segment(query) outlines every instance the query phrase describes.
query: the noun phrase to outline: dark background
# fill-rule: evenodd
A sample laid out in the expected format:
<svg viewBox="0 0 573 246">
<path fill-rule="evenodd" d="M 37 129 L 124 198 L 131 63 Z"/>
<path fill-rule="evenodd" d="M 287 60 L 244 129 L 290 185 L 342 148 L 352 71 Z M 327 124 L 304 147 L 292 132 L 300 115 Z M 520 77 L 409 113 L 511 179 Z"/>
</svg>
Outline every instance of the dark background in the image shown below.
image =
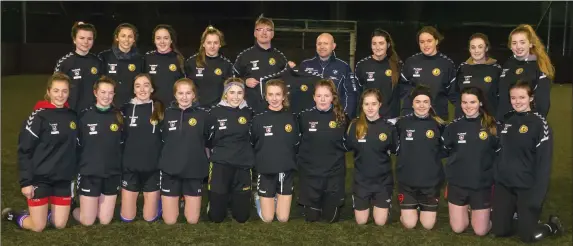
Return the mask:
<svg viewBox="0 0 573 246">
<path fill-rule="evenodd" d="M 25 2 L 1 2 L 2 12 L 2 76 L 15 74 L 50 73 L 60 57 L 74 48 L 70 35 L 72 23 L 80 20 L 94 24 L 97 30 L 97 37 L 92 52 L 97 53 L 110 47 L 115 27 L 122 22 L 129 22 L 137 26 L 140 35 L 137 44 L 142 53 L 153 49 L 152 30 L 157 24 L 171 24 L 178 33 L 178 46 L 185 56 L 190 56 L 198 49 L 201 34 L 209 23 L 224 32 L 227 44 L 222 50 L 223 54 L 233 60 L 239 52 L 253 44 L 253 23 L 261 13 L 270 18 L 328 20 L 348 20 L 357 21 L 357 39 L 356 62 L 370 54 L 370 35 L 373 29 L 379 27 L 390 32 L 396 44 L 396 49 L 403 60 L 419 51 L 415 36 L 420 27 L 433 24 L 445 37 L 439 49 L 459 64 L 469 57 L 467 49 L 469 35 L 476 32 L 482 32 L 488 35 L 491 42 L 490 55 L 503 63 L 512 53 L 507 47 L 508 34 L 517 24 L 526 23 L 538 28 L 537 33 L 550 48 L 550 56 L 558 71 L 556 82 L 573 82 L 572 68 L 573 44 L 573 3 L 569 3 L 568 15 L 565 16 L 565 2 L 553 2 L 551 10 L 551 35 L 548 43 L 549 15 L 544 15 L 548 2 L 281 2 L 254 2 Z M 303 42 L 302 33 L 276 32 L 273 45 L 283 51 L 288 58 L 298 63 L 315 54 L 314 42 L 318 33 L 307 33 Z M 337 45 L 336 54 L 342 59 L 349 61 L 349 35 L 335 35 Z M 563 53 L 563 29 L 567 20 L 567 32 L 565 39 L 565 49 Z M 26 35 L 24 35 L 24 23 L 23 12 L 26 13 Z M 543 15 L 544 20 L 537 26 Z"/>
</svg>

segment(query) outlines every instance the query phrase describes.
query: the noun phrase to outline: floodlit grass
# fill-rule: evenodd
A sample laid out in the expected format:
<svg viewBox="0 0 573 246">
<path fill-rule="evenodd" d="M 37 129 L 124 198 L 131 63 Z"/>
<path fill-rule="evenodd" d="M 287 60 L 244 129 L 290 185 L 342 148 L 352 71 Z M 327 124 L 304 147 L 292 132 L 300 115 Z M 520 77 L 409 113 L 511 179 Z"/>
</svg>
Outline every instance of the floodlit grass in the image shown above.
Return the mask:
<svg viewBox="0 0 573 246">
<path fill-rule="evenodd" d="M 200 224 L 194 225 L 185 224 L 182 212 L 178 225 L 168 226 L 161 222 L 149 223 L 144 222 L 139 212 L 136 222 L 128 224 L 121 222 L 117 218 L 108 226 L 97 225 L 90 227 L 81 226 L 70 218 L 67 229 L 59 230 L 49 228 L 40 234 L 22 230 L 12 223 L 2 222 L 1 235 L 1 245 L 165 245 L 169 244 L 264 245 L 290 244 L 319 245 L 377 244 L 408 245 L 517 245 L 522 243 L 515 237 L 502 239 L 489 237 L 477 238 L 470 230 L 460 235 L 454 235 L 449 226 L 446 201 L 441 200 L 436 229 L 428 232 L 419 226 L 413 230 L 404 230 L 398 220 L 399 215 L 396 202 L 393 209 L 392 222 L 387 226 L 379 227 L 371 223 L 362 227 L 355 224 L 351 205 L 350 190 L 353 169 L 349 168 L 347 175 L 347 198 L 342 217 L 342 222 L 334 224 L 316 223 L 306 223 L 300 214 L 298 207 L 294 204 L 290 223 L 281 223 L 263 224 L 253 210 L 250 221 L 245 224 L 239 224 L 230 220 L 220 224 L 210 223 L 203 214 Z M 551 109 L 549 121 L 554 130 L 555 144 L 551 185 L 542 216 L 542 221 L 546 220 L 549 214 L 559 214 L 566 229 L 566 234 L 559 238 L 553 238 L 543 241 L 542 245 L 572 245 L 573 190 L 572 177 L 573 158 L 572 149 L 572 85 L 553 85 Z M 1 181 L 2 189 L 1 200 L 2 208 L 9 207 L 20 209 L 26 208 L 26 202 L 19 189 L 16 149 L 18 132 L 22 122 L 30 113 L 35 102 L 43 96 L 47 77 L 46 75 L 2 77 L 2 177 Z"/>
</svg>

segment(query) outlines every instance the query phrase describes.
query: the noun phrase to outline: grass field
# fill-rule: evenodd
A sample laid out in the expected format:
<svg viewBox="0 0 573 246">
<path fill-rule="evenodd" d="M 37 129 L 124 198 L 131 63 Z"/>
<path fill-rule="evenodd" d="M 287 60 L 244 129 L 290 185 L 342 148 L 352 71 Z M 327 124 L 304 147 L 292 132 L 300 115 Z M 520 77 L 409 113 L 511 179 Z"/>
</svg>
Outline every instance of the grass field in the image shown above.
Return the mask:
<svg viewBox="0 0 573 246">
<path fill-rule="evenodd" d="M 239 224 L 233 221 L 217 224 L 208 222 L 203 214 L 201 223 L 194 225 L 185 224 L 181 213 L 179 225 L 167 226 L 161 222 L 149 223 L 143 222 L 139 213 L 137 222 L 126 224 L 116 219 L 108 226 L 83 227 L 70 219 L 69 228 L 58 230 L 50 228 L 41 233 L 35 233 L 21 230 L 12 223 L 1 222 L 1 245 L 145 245 L 176 244 L 247 245 L 294 244 L 314 245 L 381 244 L 404 245 L 517 245 L 521 242 L 515 237 L 502 239 L 489 237 L 477 238 L 470 230 L 460 235 L 455 235 L 449 227 L 446 202 L 441 201 L 437 225 L 433 231 L 426 231 L 419 226 L 413 230 L 404 230 L 397 219 L 399 215 L 396 202 L 394 202 L 392 223 L 381 228 L 371 223 L 362 227 L 355 224 L 351 207 L 350 188 L 352 169 L 347 173 L 347 198 L 342 217 L 342 222 L 334 224 L 316 223 L 305 223 L 299 212 L 297 206 L 293 206 L 291 221 L 285 224 L 277 223 L 265 224 L 252 212 L 250 221 L 245 224 Z M 544 222 L 549 214 L 559 214 L 567 233 L 563 236 L 542 241 L 541 245 L 572 245 L 573 190 L 572 117 L 572 85 L 553 85 L 551 111 L 549 115 L 549 122 L 555 133 L 555 145 L 550 192 L 545 203 L 542 219 Z M 2 124 L 1 129 L 2 145 L 1 208 L 10 207 L 22 210 L 26 205 L 18 184 L 17 157 L 16 153 L 18 132 L 21 123 L 30 113 L 35 102 L 43 96 L 47 75 L 2 77 Z"/>
</svg>

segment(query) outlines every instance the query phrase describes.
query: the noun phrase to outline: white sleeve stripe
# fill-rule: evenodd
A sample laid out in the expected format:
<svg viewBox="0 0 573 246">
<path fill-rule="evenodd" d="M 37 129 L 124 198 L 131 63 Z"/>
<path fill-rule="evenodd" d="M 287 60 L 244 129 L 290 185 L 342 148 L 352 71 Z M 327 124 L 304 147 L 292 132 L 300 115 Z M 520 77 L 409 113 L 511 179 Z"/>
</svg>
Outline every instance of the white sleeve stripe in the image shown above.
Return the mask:
<svg viewBox="0 0 573 246">
<path fill-rule="evenodd" d="M 39 139 L 39 137 L 33 132 L 29 126 L 26 126 L 26 130 L 30 132 L 33 136 Z"/>
<path fill-rule="evenodd" d="M 408 81 L 408 80 L 402 72 L 401 74 L 400 74 L 403 79 L 407 81 Z"/>
</svg>

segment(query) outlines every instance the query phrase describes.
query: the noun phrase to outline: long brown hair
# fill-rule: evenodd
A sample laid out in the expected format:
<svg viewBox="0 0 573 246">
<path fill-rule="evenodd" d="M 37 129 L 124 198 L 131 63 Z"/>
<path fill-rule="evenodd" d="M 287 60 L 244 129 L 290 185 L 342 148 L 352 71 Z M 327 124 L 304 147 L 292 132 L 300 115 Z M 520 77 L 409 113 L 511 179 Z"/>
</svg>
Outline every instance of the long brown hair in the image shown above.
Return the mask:
<svg viewBox="0 0 573 246">
<path fill-rule="evenodd" d="M 427 86 L 422 84 L 418 84 L 412 91 L 409 97 L 409 98 L 413 106 L 413 102 L 416 96 L 420 95 L 424 95 L 429 97 L 430 99 L 430 104 L 432 100 L 433 100 L 431 94 L 431 89 Z M 430 117 L 432 117 L 438 124 L 443 125 L 446 123 L 443 119 L 437 115 L 433 107 L 430 107 L 429 112 Z"/>
<path fill-rule="evenodd" d="M 49 77 L 46 88 L 46 94 L 44 95 L 44 99 L 48 101 L 50 101 L 51 100 L 49 96 L 48 91 L 52 88 L 53 84 L 55 81 L 64 82 L 68 85 L 68 89 L 69 89 L 70 83 L 70 77 L 65 74 L 61 72 L 55 72 L 54 74 Z"/>
<path fill-rule="evenodd" d="M 118 41 L 116 39 L 120 36 L 118 36 L 121 30 L 125 28 L 127 29 L 131 29 L 134 35 L 134 39 L 135 41 L 133 45 L 133 47 L 136 47 L 136 43 L 138 38 L 138 30 L 133 24 L 127 23 L 123 23 L 119 25 L 118 25 L 114 31 L 113 40 L 112 44 L 115 45 L 117 45 Z"/>
<path fill-rule="evenodd" d="M 463 96 L 463 94 L 467 94 L 476 96 L 477 97 L 480 104 L 479 111 L 482 116 L 481 121 L 481 126 L 484 128 L 488 129 L 491 135 L 496 136 L 497 134 L 496 122 L 495 118 L 491 115 L 487 109 L 488 107 L 487 102 L 484 97 L 483 92 L 480 88 L 471 86 L 468 86 L 463 89 L 460 94 Z"/>
<path fill-rule="evenodd" d="M 433 36 L 433 38 L 437 41 L 437 45 L 438 45 L 445 39 L 443 35 L 439 33 L 437 29 L 435 27 L 431 26 L 423 26 L 418 32 L 416 38 L 417 38 L 416 42 L 419 43 L 419 36 L 423 33 L 427 33 Z"/>
<path fill-rule="evenodd" d="M 517 80 L 517 82 L 509 87 L 509 92 L 513 89 L 525 89 L 529 97 L 533 99 L 533 100 L 530 101 L 530 107 L 533 111 L 535 108 L 535 98 L 533 92 L 533 91 L 530 85 L 530 81 L 521 80 Z"/>
<path fill-rule="evenodd" d="M 199 67 L 205 67 L 206 65 L 206 54 L 205 49 L 202 45 L 205 43 L 207 35 L 217 35 L 219 39 L 220 45 L 222 48 L 225 44 L 224 38 L 224 34 L 221 31 L 214 27 L 210 25 L 205 29 L 205 30 L 202 35 L 200 44 L 199 51 L 196 58 L 196 66 Z"/>
<path fill-rule="evenodd" d="M 265 83 L 265 91 L 267 91 L 270 85 L 271 86 L 275 86 L 280 88 L 282 92 L 284 99 L 282 103 L 283 107 L 283 108 L 288 109 L 290 106 L 290 104 L 287 93 L 288 93 L 288 90 L 283 80 L 277 79 L 272 79 Z"/>
<path fill-rule="evenodd" d="M 333 106 L 333 111 L 335 115 L 337 126 L 337 127 L 341 127 L 341 126 L 346 124 L 346 117 L 343 110 L 342 106 L 340 103 L 336 88 L 333 81 L 329 79 L 322 79 L 318 81 L 317 81 L 315 85 L 315 89 L 314 93 L 316 94 L 317 89 L 320 87 L 324 87 L 328 89 L 331 93 L 333 98 L 332 102 Z"/>
<path fill-rule="evenodd" d="M 93 38 L 95 41 L 97 34 L 97 32 L 95 26 L 91 24 L 83 22 L 75 22 L 73 26 L 72 25 L 71 34 L 72 40 L 74 40 L 79 30 L 89 31 L 93 33 Z"/>
<path fill-rule="evenodd" d="M 361 101 L 360 113 L 358 119 L 354 119 L 353 121 L 356 122 L 356 139 L 360 139 L 364 138 L 367 134 L 368 129 L 368 125 L 366 119 L 366 115 L 362 107 L 365 98 L 369 96 L 375 96 L 380 104 L 382 104 L 382 96 L 379 90 L 375 88 L 369 88 L 364 91 L 361 96 L 360 103 Z"/>
<path fill-rule="evenodd" d="M 159 100 L 156 100 L 155 95 L 156 89 L 157 91 L 155 84 L 152 79 L 150 75 L 147 73 L 142 73 L 137 75 L 136 75 L 134 79 L 134 87 L 135 87 L 135 81 L 139 78 L 143 77 L 147 78 L 150 83 L 151 87 L 153 90 L 150 97 L 152 99 L 153 103 L 153 109 L 151 117 L 151 121 L 154 121 L 159 122 L 163 120 L 164 116 L 164 107 L 163 103 Z M 135 88 L 132 88 L 134 89 L 134 95 L 135 93 Z"/>
<path fill-rule="evenodd" d="M 537 63 L 539 70 L 545 74 L 553 81 L 555 74 L 555 69 L 551 62 L 549 57 L 545 50 L 545 46 L 537 35 L 533 28 L 527 24 L 521 24 L 511 31 L 509 35 L 508 42 L 508 46 L 511 50 L 512 37 L 514 34 L 521 33 L 525 34 L 532 45 L 530 52 L 537 56 Z"/>
<path fill-rule="evenodd" d="M 184 62 L 185 61 L 184 57 L 177 47 L 177 36 L 176 32 L 171 25 L 163 24 L 158 24 L 154 29 L 152 33 L 152 43 L 154 43 L 155 39 L 155 35 L 158 30 L 163 29 L 167 30 L 170 36 L 172 42 L 171 45 L 172 50 L 177 54 L 177 58 L 179 65 L 180 68 L 183 73 L 185 73 Z"/>
<path fill-rule="evenodd" d="M 388 45 L 387 52 L 387 56 L 389 60 L 390 68 L 392 72 L 392 87 L 394 88 L 397 84 L 399 80 L 400 72 L 399 68 L 400 58 L 397 53 L 395 49 L 395 44 L 389 33 L 386 31 L 378 28 L 373 31 L 373 32 L 371 36 L 371 39 L 378 36 L 384 37 Z"/>
<path fill-rule="evenodd" d="M 94 93 L 96 92 L 101 84 L 109 84 L 113 86 L 114 90 L 114 92 L 117 87 L 117 85 L 115 81 L 111 78 L 104 75 L 103 75 L 94 83 L 93 88 Z M 123 125 L 123 116 L 121 112 L 112 102 L 113 110 L 116 116 L 116 118 L 120 125 Z"/>
</svg>

